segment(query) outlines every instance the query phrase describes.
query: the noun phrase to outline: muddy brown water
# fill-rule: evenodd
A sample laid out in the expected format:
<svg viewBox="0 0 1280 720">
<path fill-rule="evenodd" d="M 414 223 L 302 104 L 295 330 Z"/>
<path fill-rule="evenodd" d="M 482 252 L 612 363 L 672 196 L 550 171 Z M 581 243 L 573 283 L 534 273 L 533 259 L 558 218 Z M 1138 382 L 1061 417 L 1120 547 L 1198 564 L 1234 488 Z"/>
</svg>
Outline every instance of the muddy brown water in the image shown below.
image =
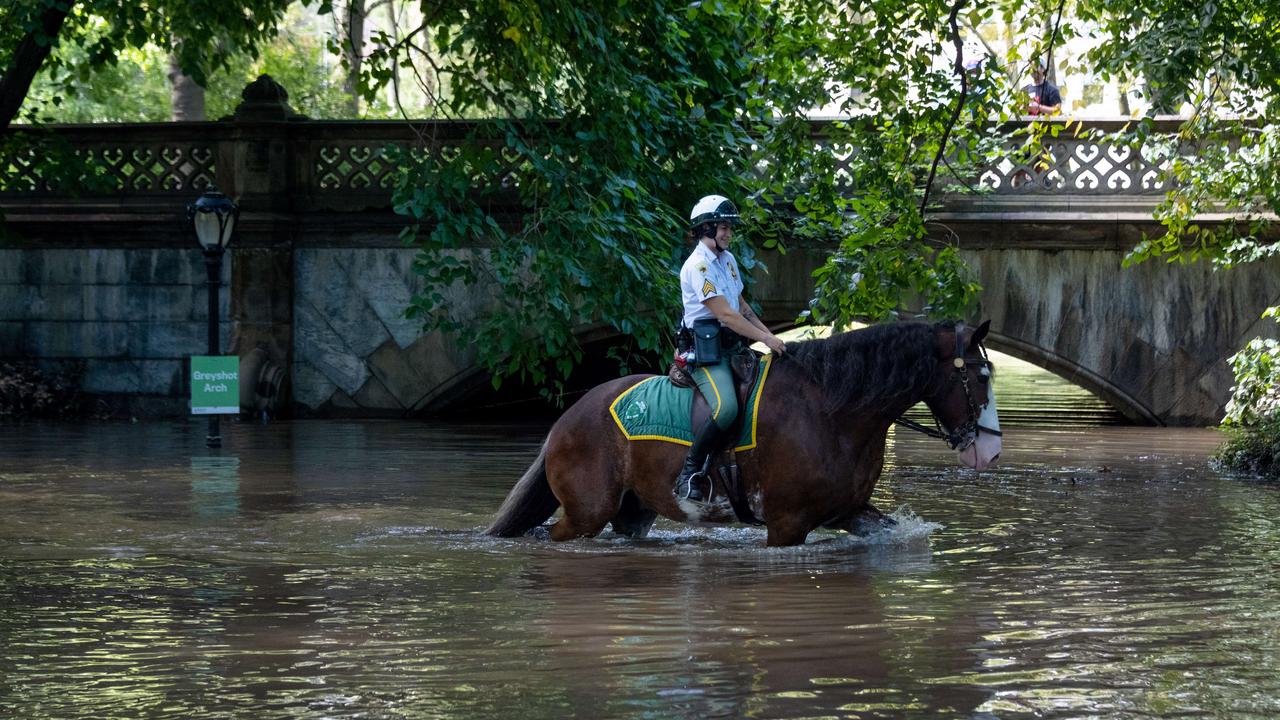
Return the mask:
<svg viewBox="0 0 1280 720">
<path fill-rule="evenodd" d="M 938 440 L 896 433 L 876 502 L 901 520 L 897 530 L 861 542 L 836 532 L 816 532 L 802 549 L 764 549 L 762 530 L 743 527 L 701 529 L 660 522 L 646 541 L 602 538 L 565 544 L 483 538 L 478 532 L 537 450 L 547 425 L 312 421 L 226 427 L 227 448 L 207 452 L 199 421 L 126 425 L 9 425 L 0 436 L 0 718 L 343 718 L 1276 717 L 1280 712 L 1280 493 L 1276 487 L 1213 471 L 1206 458 L 1220 439 L 1216 431 L 1103 427 L 1054 430 L 1009 427 L 999 468 L 982 476 L 958 467 Z"/>
</svg>

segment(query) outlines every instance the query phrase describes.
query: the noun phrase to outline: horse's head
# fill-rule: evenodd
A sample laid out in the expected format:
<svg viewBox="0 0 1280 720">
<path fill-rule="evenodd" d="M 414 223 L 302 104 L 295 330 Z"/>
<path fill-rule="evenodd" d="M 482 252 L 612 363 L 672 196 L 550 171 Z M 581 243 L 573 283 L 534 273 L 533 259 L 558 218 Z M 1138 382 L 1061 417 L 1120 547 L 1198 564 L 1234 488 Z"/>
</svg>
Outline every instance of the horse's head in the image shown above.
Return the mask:
<svg viewBox="0 0 1280 720">
<path fill-rule="evenodd" d="M 966 329 L 962 323 L 957 323 L 951 333 L 939 332 L 937 346 L 939 361 L 932 388 L 924 401 L 942 428 L 948 443 L 958 454 L 962 463 L 980 471 L 992 466 L 1001 452 L 1001 436 L 992 381 L 992 366 L 981 343 L 989 330 L 989 322 L 985 322 L 975 329 Z"/>
</svg>

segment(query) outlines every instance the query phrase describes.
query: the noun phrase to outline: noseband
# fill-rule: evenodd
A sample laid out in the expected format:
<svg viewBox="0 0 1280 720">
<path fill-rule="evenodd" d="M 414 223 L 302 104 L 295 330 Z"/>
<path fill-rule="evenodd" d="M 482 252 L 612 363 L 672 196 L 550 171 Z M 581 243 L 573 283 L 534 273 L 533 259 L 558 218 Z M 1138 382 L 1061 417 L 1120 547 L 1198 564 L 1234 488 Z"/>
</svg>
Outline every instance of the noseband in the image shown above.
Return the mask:
<svg viewBox="0 0 1280 720">
<path fill-rule="evenodd" d="M 953 370 L 949 377 L 950 382 L 960 382 L 965 395 L 968 417 L 967 421 L 948 433 L 931 407 L 930 412 L 937 429 L 926 427 L 905 418 L 898 418 L 895 423 L 927 435 L 944 440 L 953 451 L 960 451 L 975 443 L 979 432 L 984 432 L 997 436 L 1003 435 L 1000 431 L 980 425 L 979 418 L 988 401 L 984 398 L 980 405 L 975 399 L 968 378 L 967 367 L 971 365 L 980 365 L 989 370 L 991 363 L 987 357 L 985 347 L 979 342 L 979 349 L 982 356 L 982 360 L 966 360 L 963 339 L 964 322 L 957 322 L 955 328 L 956 347 L 952 362 Z"/>
</svg>

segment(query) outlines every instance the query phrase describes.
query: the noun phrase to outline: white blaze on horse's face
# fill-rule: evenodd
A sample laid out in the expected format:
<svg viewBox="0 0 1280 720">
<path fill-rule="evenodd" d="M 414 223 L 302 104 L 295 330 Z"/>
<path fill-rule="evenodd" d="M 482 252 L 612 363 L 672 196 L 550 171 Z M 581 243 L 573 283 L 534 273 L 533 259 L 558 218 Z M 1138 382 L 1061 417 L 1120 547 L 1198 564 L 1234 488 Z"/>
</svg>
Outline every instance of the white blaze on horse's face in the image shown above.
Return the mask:
<svg viewBox="0 0 1280 720">
<path fill-rule="evenodd" d="M 958 451 L 959 460 L 967 466 L 979 471 L 986 470 L 994 464 L 1002 449 L 999 423 L 993 384 L 990 380 L 990 369 L 984 366 L 980 372 L 988 378 L 986 403 L 982 409 L 977 421 L 976 435 L 974 441 L 964 448 Z"/>
</svg>

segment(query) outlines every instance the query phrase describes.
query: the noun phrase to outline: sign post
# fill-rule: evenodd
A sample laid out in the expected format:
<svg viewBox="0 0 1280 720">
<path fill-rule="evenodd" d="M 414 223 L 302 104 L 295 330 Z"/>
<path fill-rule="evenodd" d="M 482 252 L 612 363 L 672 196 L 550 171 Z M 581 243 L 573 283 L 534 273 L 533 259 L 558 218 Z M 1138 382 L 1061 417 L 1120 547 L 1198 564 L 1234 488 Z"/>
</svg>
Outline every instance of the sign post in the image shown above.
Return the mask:
<svg viewBox="0 0 1280 720">
<path fill-rule="evenodd" d="M 191 414 L 196 415 L 238 414 L 240 410 L 239 356 L 192 356 L 190 385 L 191 389 Z"/>
</svg>

